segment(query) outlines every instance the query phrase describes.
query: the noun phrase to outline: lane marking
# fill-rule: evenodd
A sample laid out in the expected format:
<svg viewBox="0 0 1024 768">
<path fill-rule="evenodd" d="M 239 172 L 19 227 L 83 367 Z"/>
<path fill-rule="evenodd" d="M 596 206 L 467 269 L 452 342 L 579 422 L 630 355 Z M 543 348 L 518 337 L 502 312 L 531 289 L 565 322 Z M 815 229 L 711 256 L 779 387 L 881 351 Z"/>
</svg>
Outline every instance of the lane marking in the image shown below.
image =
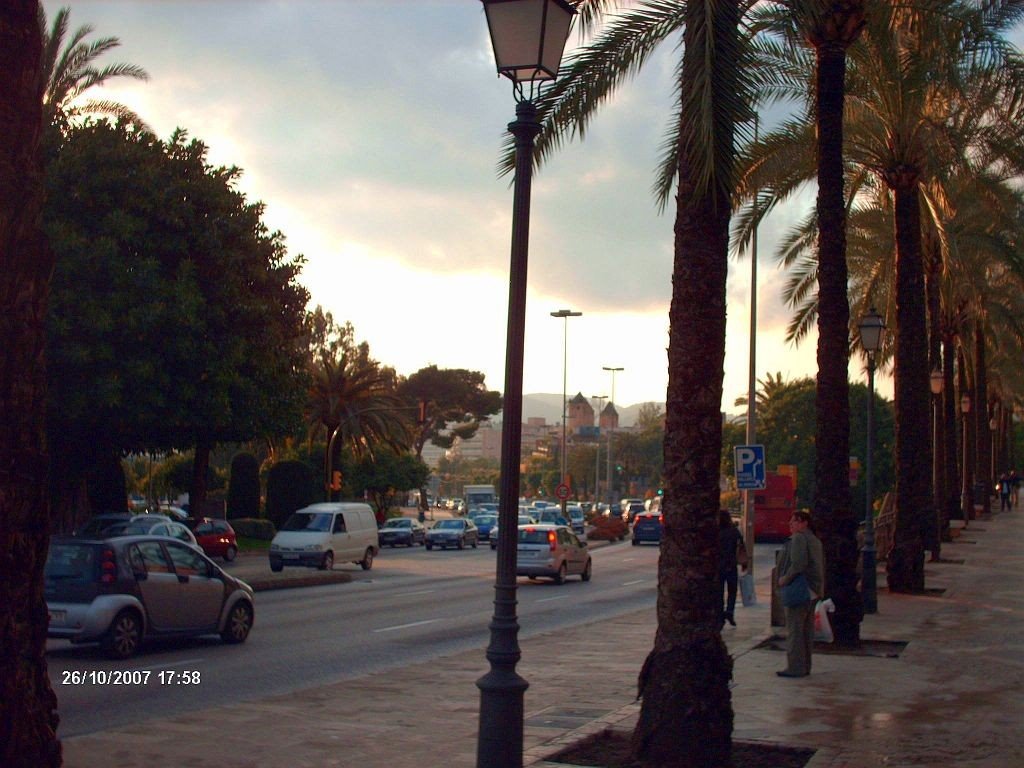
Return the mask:
<svg viewBox="0 0 1024 768">
<path fill-rule="evenodd" d="M 401 596 L 411 596 L 427 594 L 431 594 L 437 591 L 429 588 L 429 590 L 424 590 L 408 592 L 403 592 Z"/>
<path fill-rule="evenodd" d="M 625 582 L 620 586 L 632 586 L 638 584 L 644 583 L 648 580 L 644 579 L 640 579 L 642 580 L 637 580 Z"/>
<path fill-rule="evenodd" d="M 431 624 L 440 621 L 440 619 L 429 619 L 431 620 L 426 620 L 388 627 L 372 630 L 376 633 L 381 633 L 394 631 Z"/>
<path fill-rule="evenodd" d="M 536 603 L 541 603 L 553 601 L 560 600 L 568 599 L 569 595 L 563 595 L 559 596 L 539 599 L 534 602 Z"/>
</svg>

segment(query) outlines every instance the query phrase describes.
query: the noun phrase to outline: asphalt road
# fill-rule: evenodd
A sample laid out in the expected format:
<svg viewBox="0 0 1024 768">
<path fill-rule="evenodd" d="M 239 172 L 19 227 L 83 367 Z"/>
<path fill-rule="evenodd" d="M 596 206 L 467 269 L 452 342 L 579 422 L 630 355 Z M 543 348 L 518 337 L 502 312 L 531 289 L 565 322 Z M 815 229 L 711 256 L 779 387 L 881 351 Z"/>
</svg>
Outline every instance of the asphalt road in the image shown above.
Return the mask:
<svg viewBox="0 0 1024 768">
<path fill-rule="evenodd" d="M 483 651 L 489 640 L 488 624 L 493 613 L 495 553 L 485 546 L 475 549 L 426 552 L 424 548 L 384 550 L 370 572 L 351 565 L 352 583 L 258 593 L 256 600 L 256 623 L 248 641 L 242 646 L 227 646 L 215 637 L 149 644 L 134 658 L 122 663 L 105 658 L 96 646 L 73 646 L 63 641 L 48 642 L 48 670 L 59 701 L 61 736 L 72 736 L 237 701 L 291 692 L 372 673 L 401 675 L 402 666 L 479 647 L 479 672 L 484 675 L 488 667 Z M 624 544 L 593 549 L 593 579 L 588 584 L 571 577 L 564 585 L 520 579 L 517 594 L 521 637 L 599 620 L 655 604 L 658 547 Z M 756 565 L 761 579 L 770 566 L 775 545 L 758 545 Z M 562 648 L 558 654 L 560 663 L 572 663 Z"/>
</svg>

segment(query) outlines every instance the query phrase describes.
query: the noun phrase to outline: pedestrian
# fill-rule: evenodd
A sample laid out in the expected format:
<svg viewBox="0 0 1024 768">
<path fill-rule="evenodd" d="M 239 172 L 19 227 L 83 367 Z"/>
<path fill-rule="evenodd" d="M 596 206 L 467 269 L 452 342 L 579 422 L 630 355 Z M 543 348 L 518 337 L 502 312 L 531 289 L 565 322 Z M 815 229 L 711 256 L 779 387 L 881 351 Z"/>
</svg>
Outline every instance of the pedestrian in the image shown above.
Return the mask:
<svg viewBox="0 0 1024 768">
<path fill-rule="evenodd" d="M 1020 478 L 1015 469 L 1011 469 L 1009 474 L 1010 490 L 1011 497 L 1010 501 L 1013 508 L 1016 508 L 1018 501 L 1018 489 L 1020 482 Z"/>
<path fill-rule="evenodd" d="M 1000 500 L 1000 511 L 1009 511 L 1011 507 L 1011 499 L 1012 485 L 1008 473 L 1004 471 L 999 478 L 998 485 Z"/>
<path fill-rule="evenodd" d="M 727 622 L 732 626 L 736 626 L 734 615 L 738 583 L 738 566 L 742 566 L 745 572 L 749 566 L 749 558 L 741 535 L 728 510 L 721 510 L 719 525 L 719 580 L 722 597 L 719 604 L 723 606 L 719 622 L 720 630 Z"/>
<path fill-rule="evenodd" d="M 786 541 L 778 567 L 778 587 L 784 587 L 803 574 L 810 592 L 808 599 L 785 609 L 787 633 L 786 643 L 787 657 L 787 668 L 776 673 L 781 677 L 803 677 L 810 674 L 814 627 L 814 608 L 817 598 L 823 594 L 824 578 L 823 547 L 821 543 L 810 528 L 811 514 L 805 510 L 794 511 L 789 521 L 791 536 Z"/>
</svg>

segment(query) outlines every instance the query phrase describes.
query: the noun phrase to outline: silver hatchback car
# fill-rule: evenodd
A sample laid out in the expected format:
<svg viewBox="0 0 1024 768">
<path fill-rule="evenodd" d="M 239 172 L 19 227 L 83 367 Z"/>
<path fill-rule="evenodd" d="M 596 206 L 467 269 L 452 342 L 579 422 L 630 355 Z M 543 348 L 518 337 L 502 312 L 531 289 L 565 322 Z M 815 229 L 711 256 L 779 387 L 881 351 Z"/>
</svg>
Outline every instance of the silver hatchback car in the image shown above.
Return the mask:
<svg viewBox="0 0 1024 768">
<path fill-rule="evenodd" d="M 45 596 L 49 613 L 48 637 L 68 639 L 73 643 L 99 642 L 111 657 L 122 659 L 133 655 L 145 637 L 219 634 L 226 643 L 244 643 L 254 620 L 254 600 L 252 587 L 226 573 L 204 555 L 185 543 L 163 536 L 139 535 L 96 540 L 76 538 L 52 538 L 45 568 Z"/>
<path fill-rule="evenodd" d="M 561 525 L 538 523 L 518 526 L 517 562 L 516 569 L 517 575 L 533 579 L 543 577 L 552 578 L 556 584 L 562 584 L 568 575 L 579 575 L 584 582 L 591 580 L 592 562 L 587 547 L 587 543 L 579 540 L 569 527 Z"/>
</svg>

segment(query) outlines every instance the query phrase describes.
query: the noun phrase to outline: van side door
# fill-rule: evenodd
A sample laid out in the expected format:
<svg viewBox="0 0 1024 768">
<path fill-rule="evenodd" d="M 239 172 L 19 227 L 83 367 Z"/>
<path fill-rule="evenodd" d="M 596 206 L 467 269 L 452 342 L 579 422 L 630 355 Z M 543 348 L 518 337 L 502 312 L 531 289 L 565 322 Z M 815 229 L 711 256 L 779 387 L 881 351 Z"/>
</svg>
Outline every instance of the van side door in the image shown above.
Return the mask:
<svg viewBox="0 0 1024 768">
<path fill-rule="evenodd" d="M 336 562 L 342 562 L 352 560 L 352 555 L 351 536 L 344 511 L 338 511 L 334 516 L 331 533 L 331 548 L 333 549 Z"/>
</svg>

